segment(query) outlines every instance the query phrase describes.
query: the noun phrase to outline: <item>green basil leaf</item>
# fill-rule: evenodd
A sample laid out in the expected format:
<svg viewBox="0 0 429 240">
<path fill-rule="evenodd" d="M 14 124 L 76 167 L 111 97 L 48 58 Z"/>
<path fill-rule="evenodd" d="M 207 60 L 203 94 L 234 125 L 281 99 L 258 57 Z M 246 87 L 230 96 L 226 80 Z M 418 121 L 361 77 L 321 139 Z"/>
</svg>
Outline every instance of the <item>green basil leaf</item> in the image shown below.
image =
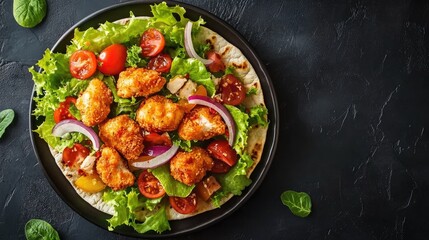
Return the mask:
<svg viewBox="0 0 429 240">
<path fill-rule="evenodd" d="M 284 192 L 281 195 L 281 200 L 284 205 L 288 206 L 288 207 L 294 215 L 301 217 L 306 217 L 311 213 L 311 209 L 312 205 L 310 196 L 307 193 L 303 192 L 297 192 L 289 190 Z"/>
<path fill-rule="evenodd" d="M 60 240 L 60 238 L 58 232 L 47 222 L 43 220 L 37 219 L 31 219 L 26 223 L 25 228 L 25 235 L 27 240 Z"/>
<path fill-rule="evenodd" d="M 15 19 L 20 26 L 28 28 L 32 28 L 38 24 L 42 21 L 46 14 L 47 8 L 46 0 L 13 0 L 13 14 Z"/>
<path fill-rule="evenodd" d="M 14 118 L 14 111 L 11 109 L 6 109 L 0 112 L 0 138 L 1 138 L 5 131 L 5 130 L 11 123 Z"/>
</svg>

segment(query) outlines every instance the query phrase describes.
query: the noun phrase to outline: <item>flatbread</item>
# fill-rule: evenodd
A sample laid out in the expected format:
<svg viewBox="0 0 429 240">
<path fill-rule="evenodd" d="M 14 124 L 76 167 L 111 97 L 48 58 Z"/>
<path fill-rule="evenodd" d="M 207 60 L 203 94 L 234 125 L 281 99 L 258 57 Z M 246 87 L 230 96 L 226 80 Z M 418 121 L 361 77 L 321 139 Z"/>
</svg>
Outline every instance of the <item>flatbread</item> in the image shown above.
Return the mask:
<svg viewBox="0 0 429 240">
<path fill-rule="evenodd" d="M 226 66 L 233 66 L 238 76 L 243 82 L 247 92 L 252 87 L 257 89 L 256 94 L 247 97 L 243 103 L 248 108 L 260 105 L 265 105 L 262 91 L 260 81 L 254 69 L 240 49 L 230 43 L 219 34 L 203 26 L 201 26 L 196 41 L 206 42 L 210 43 L 214 50 L 221 55 L 221 57 Z M 114 215 L 115 211 L 113 207 L 102 200 L 103 191 L 96 193 L 87 193 L 76 187 L 74 183 L 79 176 L 78 172 L 64 165 L 61 160 L 62 154 L 50 149 L 58 166 L 64 174 L 76 191 L 84 200 L 97 209 L 108 214 Z M 253 166 L 248 171 L 247 176 L 249 177 L 259 162 L 260 162 L 268 128 L 266 127 L 254 127 L 249 130 L 247 146 L 246 152 L 250 154 L 254 162 Z M 188 218 L 216 208 L 211 202 L 206 202 L 202 200 L 198 202 L 197 210 L 191 214 L 181 214 L 177 212 L 171 207 L 166 210 L 168 220 L 178 220 Z M 220 201 L 221 205 L 228 201 L 233 195 L 231 194 Z M 117 20 L 116 22 L 122 24 L 126 24 L 130 18 Z M 148 18 L 146 17 L 137 17 L 140 18 Z"/>
</svg>

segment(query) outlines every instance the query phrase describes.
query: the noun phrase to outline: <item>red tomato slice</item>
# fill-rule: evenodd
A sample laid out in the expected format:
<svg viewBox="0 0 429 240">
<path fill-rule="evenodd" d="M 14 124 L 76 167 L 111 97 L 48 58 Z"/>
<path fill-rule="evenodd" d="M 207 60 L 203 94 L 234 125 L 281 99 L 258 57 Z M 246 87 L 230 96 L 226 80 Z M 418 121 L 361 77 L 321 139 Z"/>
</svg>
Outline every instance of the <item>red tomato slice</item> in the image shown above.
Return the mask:
<svg viewBox="0 0 429 240">
<path fill-rule="evenodd" d="M 151 133 L 144 136 L 144 142 L 145 146 L 148 145 L 160 145 L 171 146 L 172 144 L 171 140 L 168 136 L 163 134 L 161 135 L 157 133 Z"/>
<path fill-rule="evenodd" d="M 207 147 L 207 150 L 211 156 L 217 159 L 222 161 L 228 165 L 231 166 L 235 165 L 238 159 L 237 154 L 233 148 L 228 144 L 228 141 L 223 139 L 218 139 L 220 140 L 215 140 L 210 143 Z"/>
<path fill-rule="evenodd" d="M 197 198 L 195 193 L 191 193 L 188 197 L 185 198 L 175 197 L 170 196 L 169 199 L 170 205 L 179 213 L 184 214 L 188 214 L 192 213 L 196 210 L 197 204 Z"/>
<path fill-rule="evenodd" d="M 97 68 L 97 62 L 95 54 L 93 52 L 85 50 L 78 50 L 71 55 L 69 62 L 69 67 L 71 75 L 76 78 L 81 79 L 86 79 L 90 77 L 96 72 Z"/>
<path fill-rule="evenodd" d="M 238 105 L 242 103 L 246 96 L 246 91 L 243 84 L 234 75 L 230 74 L 223 76 L 220 85 L 220 90 L 221 96 L 223 103 L 231 105 Z"/>
<path fill-rule="evenodd" d="M 158 179 L 154 177 L 154 175 L 146 170 L 145 170 L 140 173 L 140 174 L 137 182 L 140 193 L 144 196 L 151 199 L 162 197 L 165 193 L 165 191 Z"/>
<path fill-rule="evenodd" d="M 99 65 L 98 67 L 99 71 L 106 75 L 116 75 L 118 74 L 125 69 L 125 65 L 127 56 L 127 50 L 125 46 L 120 44 L 113 44 L 104 49 L 100 54 L 98 58 Z"/>
<path fill-rule="evenodd" d="M 60 103 L 59 107 L 54 111 L 54 119 L 55 123 L 57 123 L 65 119 L 75 119 L 69 110 L 71 103 L 76 104 L 76 98 L 72 97 L 67 97 L 65 101 Z"/>
<path fill-rule="evenodd" d="M 214 173 L 225 173 L 227 172 L 232 168 L 224 162 L 213 158 L 214 164 L 211 170 L 210 171 Z"/>
<path fill-rule="evenodd" d="M 141 38 L 141 40 L 140 45 L 142 49 L 142 55 L 145 57 L 152 57 L 158 55 L 164 49 L 165 43 L 165 39 L 162 33 L 154 28 L 150 28 L 144 32 Z"/>
<path fill-rule="evenodd" d="M 81 163 L 90 153 L 90 150 L 86 147 L 79 143 L 75 143 L 70 149 L 70 147 L 66 147 L 63 152 L 62 155 L 62 160 L 64 164 L 72 168 L 76 168 L 80 165 L 75 166 L 75 164 Z"/>
<path fill-rule="evenodd" d="M 206 53 L 208 59 L 211 59 L 213 62 L 210 64 L 208 66 L 210 72 L 214 73 L 225 70 L 225 65 L 222 61 L 221 57 L 219 54 L 212 50 L 211 50 Z"/>
<path fill-rule="evenodd" d="M 166 53 L 162 53 L 158 55 L 150 60 L 148 64 L 148 68 L 154 70 L 159 71 L 157 72 L 168 73 L 170 70 L 172 61 L 171 57 L 167 54 Z"/>
</svg>

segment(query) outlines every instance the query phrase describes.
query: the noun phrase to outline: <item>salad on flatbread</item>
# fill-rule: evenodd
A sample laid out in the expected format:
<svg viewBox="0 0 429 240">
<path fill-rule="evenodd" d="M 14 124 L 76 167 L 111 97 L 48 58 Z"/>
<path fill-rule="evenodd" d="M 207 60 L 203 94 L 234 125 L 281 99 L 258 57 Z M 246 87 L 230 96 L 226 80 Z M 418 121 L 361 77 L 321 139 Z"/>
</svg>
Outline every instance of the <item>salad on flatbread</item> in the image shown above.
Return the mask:
<svg viewBox="0 0 429 240">
<path fill-rule="evenodd" d="M 170 229 L 169 221 L 190 217 L 219 207 L 235 195 L 240 195 L 251 182 L 250 175 L 260 160 L 264 146 L 268 125 L 267 112 L 260 83 L 257 74 L 240 50 L 215 32 L 204 26 L 203 18 L 193 21 L 185 17 L 185 8 L 178 6 L 168 6 L 165 2 L 151 6 L 153 17 L 137 17 L 131 12 L 129 18 L 101 24 L 97 27 L 84 30 L 75 29 L 73 38 L 64 53 L 47 50 L 36 66 L 29 69 L 35 83 L 35 108 L 32 114 L 41 122 L 34 131 L 48 144 L 58 166 L 80 197 L 98 210 L 113 215 L 109 220 L 109 231 L 121 225 L 131 226 L 139 233 L 150 231 L 161 233 Z"/>
</svg>

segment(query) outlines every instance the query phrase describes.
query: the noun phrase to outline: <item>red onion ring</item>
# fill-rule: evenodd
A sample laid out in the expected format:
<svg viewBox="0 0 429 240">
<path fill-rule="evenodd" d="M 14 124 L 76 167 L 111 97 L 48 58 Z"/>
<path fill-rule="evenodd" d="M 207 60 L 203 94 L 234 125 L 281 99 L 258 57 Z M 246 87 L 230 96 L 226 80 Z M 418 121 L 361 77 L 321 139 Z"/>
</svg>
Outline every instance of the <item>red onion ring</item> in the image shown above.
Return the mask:
<svg viewBox="0 0 429 240">
<path fill-rule="evenodd" d="M 191 104 L 198 104 L 209 107 L 213 109 L 220 114 L 223 119 L 225 122 L 228 128 L 229 137 L 228 138 L 228 142 L 230 146 L 233 146 L 235 138 L 236 133 L 236 129 L 235 122 L 233 118 L 227 109 L 221 104 L 206 96 L 194 95 L 188 97 L 188 102 Z"/>
<path fill-rule="evenodd" d="M 160 145 L 157 145 L 153 146 L 145 147 L 143 151 L 143 155 L 151 156 L 155 157 L 160 155 L 164 153 L 170 149 L 170 147 L 168 146 Z"/>
<path fill-rule="evenodd" d="M 204 59 L 199 56 L 196 52 L 193 45 L 192 38 L 192 27 L 193 23 L 190 21 L 188 21 L 185 27 L 184 34 L 184 46 L 187 53 L 189 57 L 194 58 L 202 62 L 203 64 L 208 65 L 212 63 L 213 61 L 214 60 L 208 59 Z"/>
<path fill-rule="evenodd" d="M 136 168 L 145 169 L 155 168 L 164 164 L 167 162 L 175 155 L 179 148 L 179 146 L 173 145 L 165 152 L 164 153 L 149 160 L 140 162 L 133 162 L 131 165 Z"/>
<path fill-rule="evenodd" d="M 92 128 L 88 127 L 81 122 L 73 119 L 67 119 L 59 122 L 55 125 L 52 131 L 52 135 L 56 137 L 61 137 L 65 135 L 67 133 L 74 132 L 78 132 L 83 134 L 91 140 L 92 144 L 94 150 L 99 150 L 100 146 L 100 141 L 98 136 L 94 131 Z"/>
</svg>

